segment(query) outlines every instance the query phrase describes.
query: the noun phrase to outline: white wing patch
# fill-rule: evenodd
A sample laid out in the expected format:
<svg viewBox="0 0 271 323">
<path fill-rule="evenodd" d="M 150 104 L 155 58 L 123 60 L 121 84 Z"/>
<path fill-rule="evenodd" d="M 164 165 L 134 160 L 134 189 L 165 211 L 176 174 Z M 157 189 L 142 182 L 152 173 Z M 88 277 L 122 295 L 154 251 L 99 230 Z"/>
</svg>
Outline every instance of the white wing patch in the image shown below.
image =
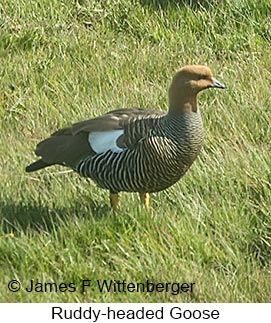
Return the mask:
<svg viewBox="0 0 271 323">
<path fill-rule="evenodd" d="M 93 132 L 89 133 L 88 140 L 89 143 L 92 149 L 98 154 L 103 153 L 109 150 L 113 152 L 117 152 L 118 153 L 123 151 L 123 149 L 117 146 L 117 139 L 124 133 L 123 129 L 119 129 L 121 130 L 116 130 L 100 132 Z"/>
</svg>

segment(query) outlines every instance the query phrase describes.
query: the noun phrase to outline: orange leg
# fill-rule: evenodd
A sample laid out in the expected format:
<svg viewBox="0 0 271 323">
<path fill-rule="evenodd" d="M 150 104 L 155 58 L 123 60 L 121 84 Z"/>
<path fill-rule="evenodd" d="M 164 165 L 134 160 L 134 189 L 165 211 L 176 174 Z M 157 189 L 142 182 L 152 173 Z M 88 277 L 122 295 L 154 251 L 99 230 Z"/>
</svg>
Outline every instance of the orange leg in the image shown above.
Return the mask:
<svg viewBox="0 0 271 323">
<path fill-rule="evenodd" d="M 114 212 L 115 211 L 117 210 L 118 202 L 118 193 L 111 193 L 110 191 L 110 204 Z"/>
<path fill-rule="evenodd" d="M 150 199 L 149 193 L 139 193 L 140 200 L 141 202 L 144 206 L 147 211 L 149 210 L 149 197 Z"/>
</svg>

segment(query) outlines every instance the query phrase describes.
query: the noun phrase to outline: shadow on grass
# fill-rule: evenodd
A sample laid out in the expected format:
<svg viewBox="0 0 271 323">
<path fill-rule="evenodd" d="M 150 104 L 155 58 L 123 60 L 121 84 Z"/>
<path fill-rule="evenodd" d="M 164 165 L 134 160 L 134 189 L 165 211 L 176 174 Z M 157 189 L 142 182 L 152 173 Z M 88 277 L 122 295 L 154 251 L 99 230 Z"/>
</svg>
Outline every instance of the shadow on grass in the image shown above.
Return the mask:
<svg viewBox="0 0 271 323">
<path fill-rule="evenodd" d="M 36 231 L 41 232 L 41 231 L 52 232 L 59 226 L 64 224 L 72 218 L 77 219 L 88 218 L 92 217 L 96 220 L 99 220 L 106 216 L 108 216 L 112 213 L 108 205 L 100 205 L 93 200 L 89 199 L 87 203 L 83 205 L 77 202 L 71 207 L 67 208 L 51 207 L 44 206 L 37 203 L 29 204 L 21 204 L 0 202 L 0 218 L 2 230 L 4 234 L 32 231 Z"/>
<path fill-rule="evenodd" d="M 154 9 L 164 9 L 172 7 L 180 7 L 189 6 L 195 9 L 202 7 L 206 9 L 212 5 L 217 5 L 223 1 L 224 0 L 140 0 L 141 5 L 143 6 L 147 6 Z"/>
</svg>

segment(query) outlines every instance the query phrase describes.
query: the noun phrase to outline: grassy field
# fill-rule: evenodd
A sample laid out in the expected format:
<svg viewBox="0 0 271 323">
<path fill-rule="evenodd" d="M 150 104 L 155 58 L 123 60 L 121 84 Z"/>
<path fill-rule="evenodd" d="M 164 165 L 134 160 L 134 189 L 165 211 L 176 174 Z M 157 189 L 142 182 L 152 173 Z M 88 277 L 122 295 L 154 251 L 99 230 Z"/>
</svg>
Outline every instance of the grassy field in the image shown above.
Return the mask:
<svg viewBox="0 0 271 323">
<path fill-rule="evenodd" d="M 172 1 L 122 0 L 88 1 L 10 0 L 0 5 L 1 32 L 0 37 L 0 140 L 0 269 L 0 301 L 7 302 L 271 302 L 271 98 L 270 94 L 271 74 L 271 4 L 270 0 Z M 24 172 L 25 166 L 35 159 L 33 152 L 36 144 L 56 129 L 74 122 L 96 116 L 113 109 L 137 106 L 167 110 L 167 90 L 172 76 L 179 66 L 198 63 L 210 66 L 215 76 L 228 87 L 225 91 L 207 90 L 199 97 L 206 133 L 204 149 L 188 174 L 178 183 L 166 191 L 152 195 L 149 215 L 142 209 L 135 194 L 122 194 L 118 214 L 112 214 L 108 206 L 108 192 L 97 188 L 94 183 L 60 167 L 53 168 L 30 174 Z M 132 282 L 195 282 L 194 293 L 129 293 L 99 292 L 95 284 L 83 294 L 79 287 L 82 279 L 98 280 L 111 279 Z M 74 283 L 77 287 L 75 292 L 25 292 L 31 278 L 36 282 Z M 13 278 L 21 281 L 22 289 L 16 293 L 9 292 L 7 285 Z"/>
</svg>

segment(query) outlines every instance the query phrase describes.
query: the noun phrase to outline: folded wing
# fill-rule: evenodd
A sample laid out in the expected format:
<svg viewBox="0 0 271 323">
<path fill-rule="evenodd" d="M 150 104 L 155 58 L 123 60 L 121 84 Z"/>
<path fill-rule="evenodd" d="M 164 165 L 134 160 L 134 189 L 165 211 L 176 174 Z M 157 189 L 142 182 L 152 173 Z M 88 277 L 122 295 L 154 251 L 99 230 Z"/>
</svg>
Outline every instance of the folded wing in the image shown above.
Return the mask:
<svg viewBox="0 0 271 323">
<path fill-rule="evenodd" d="M 52 134 L 50 137 L 40 142 L 37 146 L 35 151 L 36 155 L 42 158 L 26 167 L 26 171 L 30 172 L 56 164 L 68 166 L 74 169 L 80 160 L 88 156 L 102 153 L 108 150 L 119 153 L 126 149 L 132 149 L 136 142 L 145 136 L 149 130 L 146 121 L 144 127 L 137 127 L 140 131 L 131 131 L 131 124 L 140 122 L 144 119 L 152 119 L 152 116 L 158 116 L 164 113 L 159 111 L 139 109 L 118 109 L 93 119 L 87 120 L 73 124 L 72 126 L 61 129 Z"/>
</svg>

